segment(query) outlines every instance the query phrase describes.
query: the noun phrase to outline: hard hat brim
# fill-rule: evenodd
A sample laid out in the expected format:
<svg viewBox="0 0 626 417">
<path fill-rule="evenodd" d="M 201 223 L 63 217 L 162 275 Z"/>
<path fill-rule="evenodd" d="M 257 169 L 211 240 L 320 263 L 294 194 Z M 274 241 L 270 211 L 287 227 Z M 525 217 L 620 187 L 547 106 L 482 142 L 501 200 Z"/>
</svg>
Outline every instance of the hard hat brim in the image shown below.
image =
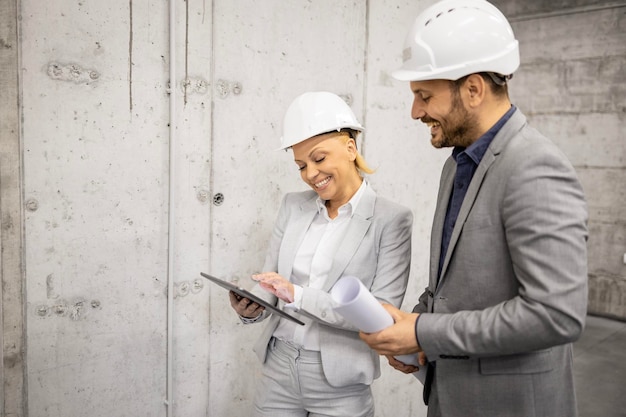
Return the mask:
<svg viewBox="0 0 626 417">
<path fill-rule="evenodd" d="M 304 142 L 304 141 L 320 135 L 337 131 L 338 132 L 342 129 L 351 129 L 359 132 L 361 133 L 366 130 L 363 126 L 354 124 L 356 125 L 352 125 L 344 126 L 338 130 L 333 130 L 329 131 L 321 132 L 310 137 L 295 143 L 284 146 L 280 146 L 280 147 L 275 149 L 275 151 L 286 150 L 299 143 Z M 283 140 L 281 137 L 281 142 L 282 144 Z"/>
</svg>

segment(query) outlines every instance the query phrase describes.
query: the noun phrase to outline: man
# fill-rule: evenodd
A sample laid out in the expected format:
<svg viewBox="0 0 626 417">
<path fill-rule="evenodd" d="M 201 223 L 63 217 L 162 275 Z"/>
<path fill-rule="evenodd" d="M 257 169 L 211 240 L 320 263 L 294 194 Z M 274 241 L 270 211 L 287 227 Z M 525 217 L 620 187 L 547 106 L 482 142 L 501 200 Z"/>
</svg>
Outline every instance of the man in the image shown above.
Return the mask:
<svg viewBox="0 0 626 417">
<path fill-rule="evenodd" d="M 572 366 L 572 344 L 583 331 L 587 298 L 587 211 L 583 192 L 572 165 L 553 143 L 529 126 L 523 113 L 509 102 L 507 83 L 519 65 L 518 45 L 508 22 L 499 10 L 485 0 L 443 0 L 420 13 L 406 39 L 402 68 L 392 74 L 399 80 L 408 81 L 414 96 L 411 117 L 430 125 L 431 141 L 436 148 L 453 147 L 452 154 L 443 167 L 432 230 L 429 285 L 411 314 L 386 305 L 396 324 L 376 334 L 361 334 L 361 338 L 378 353 L 387 356 L 392 367 L 407 373 L 417 368 L 396 361 L 393 356 L 419 352 L 421 365 L 428 365 L 424 394 L 429 417 L 572 417 L 577 415 Z"/>
</svg>

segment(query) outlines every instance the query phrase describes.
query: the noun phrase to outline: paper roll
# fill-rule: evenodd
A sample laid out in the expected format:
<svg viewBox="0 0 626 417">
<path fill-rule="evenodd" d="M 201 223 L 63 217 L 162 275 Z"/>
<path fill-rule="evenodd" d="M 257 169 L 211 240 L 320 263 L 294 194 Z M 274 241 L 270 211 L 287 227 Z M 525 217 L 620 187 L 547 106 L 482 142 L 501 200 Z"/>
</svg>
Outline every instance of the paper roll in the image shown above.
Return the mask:
<svg viewBox="0 0 626 417">
<path fill-rule="evenodd" d="M 332 299 L 339 305 L 334 309 L 347 320 L 361 331 L 368 333 L 374 333 L 392 325 L 394 323 L 393 319 L 380 303 L 365 287 L 360 280 L 354 277 L 348 276 L 340 279 L 335 285 L 331 291 Z"/>
<path fill-rule="evenodd" d="M 331 291 L 331 296 L 337 305 L 333 309 L 349 322 L 360 330 L 366 333 L 372 333 L 380 331 L 394 324 L 394 320 L 381 304 L 362 283 L 358 278 L 351 276 L 346 276 L 339 279 Z M 418 365 L 418 356 L 414 354 L 395 356 L 396 359 L 406 364 L 419 366 L 419 371 L 413 373 L 423 384 L 424 380 L 426 367 Z"/>
</svg>

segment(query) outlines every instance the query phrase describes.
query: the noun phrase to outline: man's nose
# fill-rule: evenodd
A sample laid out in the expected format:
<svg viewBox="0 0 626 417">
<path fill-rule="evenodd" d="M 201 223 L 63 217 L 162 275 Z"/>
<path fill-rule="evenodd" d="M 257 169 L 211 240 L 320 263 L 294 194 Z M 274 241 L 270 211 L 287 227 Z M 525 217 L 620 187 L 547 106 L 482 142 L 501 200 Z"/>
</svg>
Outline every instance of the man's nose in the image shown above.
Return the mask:
<svg viewBox="0 0 626 417">
<path fill-rule="evenodd" d="M 417 120 L 425 116 L 426 114 L 422 105 L 416 98 L 413 102 L 411 113 L 411 117 L 416 120 Z"/>
</svg>

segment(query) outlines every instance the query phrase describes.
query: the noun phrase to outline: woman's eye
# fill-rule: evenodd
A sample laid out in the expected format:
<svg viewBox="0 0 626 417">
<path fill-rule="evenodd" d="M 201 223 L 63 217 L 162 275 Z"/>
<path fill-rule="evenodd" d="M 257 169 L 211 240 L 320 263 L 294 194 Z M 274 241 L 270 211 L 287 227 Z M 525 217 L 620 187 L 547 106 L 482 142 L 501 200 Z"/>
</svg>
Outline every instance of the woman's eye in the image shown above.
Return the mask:
<svg viewBox="0 0 626 417">
<path fill-rule="evenodd" d="M 298 171 L 300 171 L 304 170 L 306 166 L 302 165 L 303 166 L 298 166 Z"/>
<path fill-rule="evenodd" d="M 325 157 L 322 157 L 315 160 L 316 163 L 322 163 L 320 162 L 324 161 Z"/>
</svg>

